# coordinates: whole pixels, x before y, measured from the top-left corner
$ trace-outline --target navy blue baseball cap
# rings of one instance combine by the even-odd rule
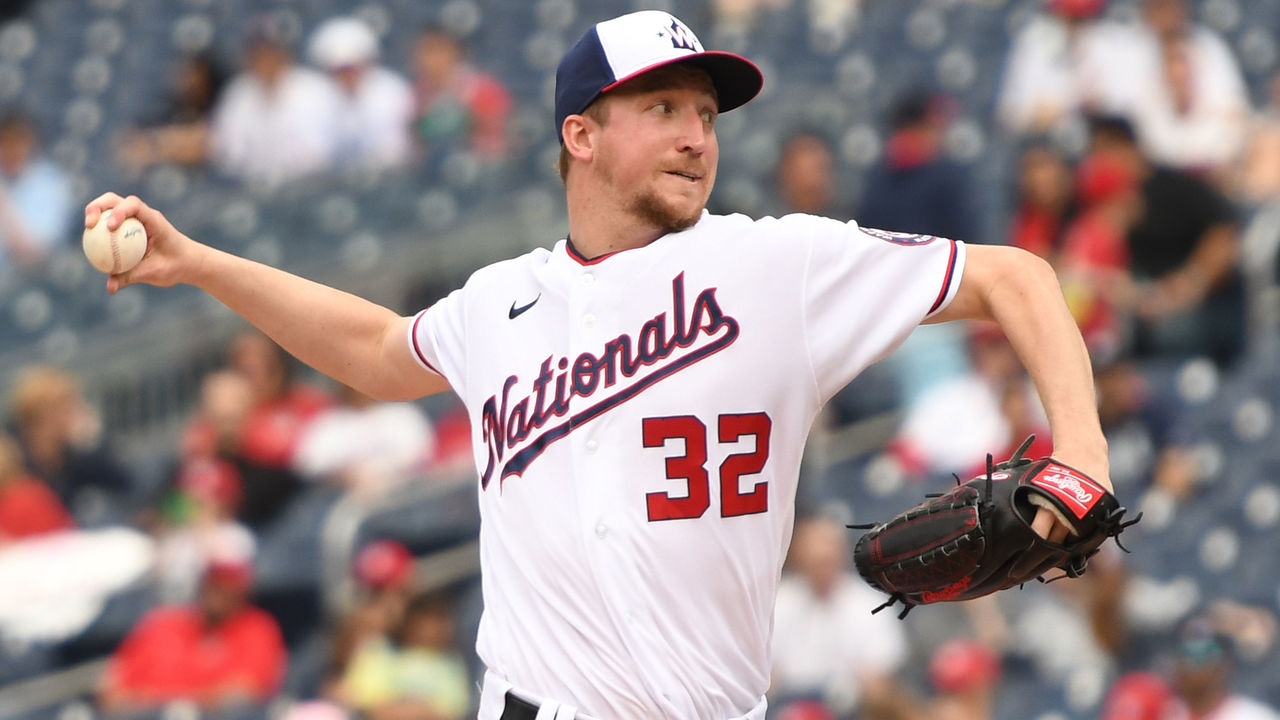
[[[762,74],[755,64],[740,55],[719,51],[706,51],[692,31],[678,19],[666,12],[650,10],[631,13],[595,24],[562,58],[556,73],[555,111],[556,133],[560,136],[564,120],[570,115],[581,113],[602,94],[649,71],[676,63],[694,63],[709,74],[717,94],[719,112],[725,112],[743,105],[758,94],[763,84]]]

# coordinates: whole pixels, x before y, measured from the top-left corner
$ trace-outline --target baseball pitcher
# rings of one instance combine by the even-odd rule
[[[1109,489],[1107,447],[1098,423],[1089,358],[1049,265],[1022,251],[869,228],[808,215],[760,219],[711,215],[704,209],[718,172],[717,117],[753,99],[764,82],[758,67],[738,55],[705,50],[689,27],[666,12],[642,11],[597,23],[565,54],[556,74],[555,117],[568,210],[568,235],[548,247],[480,269],[460,289],[408,318],[344,293],[195,242],[137,198],[105,194],[86,206],[86,227],[111,208],[110,224],[137,216],[149,232],[148,254],[134,270],[108,278],[110,293],[134,283],[196,285],[239,313],[304,362],[379,399],[409,399],[452,389],[468,407],[478,479],[484,607],[477,648],[485,666],[480,719],[764,718],[774,593],[792,530],[798,471],[807,432],[823,404],[867,366],[891,352],[921,322],[994,319],[1008,336],[1035,383],[1052,423],[1055,461]],[[1033,506],[1022,514],[1027,528],[1045,542],[1070,546],[1073,527],[1059,511]]]

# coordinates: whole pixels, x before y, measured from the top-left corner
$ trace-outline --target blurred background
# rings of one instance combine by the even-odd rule
[[[883,599],[850,574],[848,523],[882,520],[1037,433],[1036,453],[1052,449],[1042,409],[1003,337],[990,327],[926,326],[832,401],[810,439],[798,502],[799,523],[777,603],[771,716],[796,720],[1273,719],[1280,692],[1275,620],[1280,607],[1280,465],[1277,253],[1280,219],[1280,0],[369,0],[12,0],[0,6],[0,523],[0,718],[455,718],[473,714],[480,668],[471,648],[480,611],[475,490],[467,419],[453,396],[383,404],[313,374],[195,289],[131,287],[110,298],[79,250],[82,205],[104,190],[140,194],[197,240],[355,292],[407,314],[429,305],[486,263],[554,242],[566,229],[551,103],[556,61],[592,22],[635,9],[668,8],[697,30],[706,47],[744,52],[765,71],[762,97],[718,121],[722,165],[711,209],[757,216],[800,211],[855,219],[866,226],[1023,247],[1052,261],[1093,356],[1116,490],[1145,520],[1124,535],[1132,555],[1108,546],[1082,579],[1008,592],[984,602],[920,607],[905,620],[867,612]]]

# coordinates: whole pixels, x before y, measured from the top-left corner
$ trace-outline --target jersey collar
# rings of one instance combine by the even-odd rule
[[[610,257],[623,251],[615,251],[603,254],[592,258],[588,258],[579,251],[575,246],[571,238],[566,235],[566,242],[565,246],[568,256],[578,264],[582,266],[589,266],[598,264]]]

